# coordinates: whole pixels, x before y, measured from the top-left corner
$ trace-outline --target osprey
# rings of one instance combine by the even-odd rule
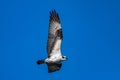
[[[62,55],[61,53],[61,49],[60,49],[63,36],[62,31],[62,29],[59,16],[57,12],[54,10],[50,12],[49,28],[48,39],[47,44],[47,48],[48,58],[40,60],[37,61],[37,64],[41,64],[46,63],[48,67],[48,72],[52,72],[56,71],[60,69],[62,65],[62,61],[67,60],[67,57]]]

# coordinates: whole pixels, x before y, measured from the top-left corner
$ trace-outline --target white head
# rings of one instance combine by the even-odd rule
[[[62,56],[61,60],[63,61],[69,59],[65,56]]]

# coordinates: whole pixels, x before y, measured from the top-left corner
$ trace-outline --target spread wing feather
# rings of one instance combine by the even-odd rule
[[[60,22],[60,19],[58,13],[57,14],[55,10],[54,10],[50,12],[50,18],[49,23],[50,21],[49,26],[49,31],[48,35],[47,48],[48,57],[50,57],[51,51],[52,53],[53,48],[56,49],[60,48],[60,46],[62,38],[62,30]],[[58,42],[58,40],[59,40],[59,41]],[[55,47],[55,45],[56,45],[56,46]]]
[[[48,72],[50,73],[56,71],[60,69],[62,65],[62,63],[51,63],[47,64],[48,66]]]

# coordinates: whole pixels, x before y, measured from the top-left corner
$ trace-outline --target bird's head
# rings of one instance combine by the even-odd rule
[[[68,59],[66,56],[62,56],[62,61],[63,61]]]

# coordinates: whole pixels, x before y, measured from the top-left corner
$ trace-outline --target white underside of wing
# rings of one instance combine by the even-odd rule
[[[62,57],[60,49],[61,44],[61,40],[59,38],[56,42],[52,51],[49,58],[46,59],[46,62],[59,62],[60,61]]]
[[[53,27],[50,27],[50,33],[54,35],[55,35],[55,34],[57,30],[61,29],[61,24],[56,22],[54,22],[49,25]]]
[[[53,48],[53,50],[59,50],[61,45],[61,39],[57,39],[57,40]]]

